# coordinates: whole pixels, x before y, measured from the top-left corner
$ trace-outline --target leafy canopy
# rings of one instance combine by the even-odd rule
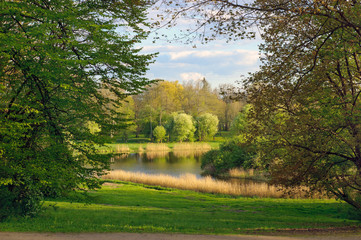
[[[0,8],[0,186],[0,218],[14,213],[27,215],[35,213],[43,196],[49,195],[54,196],[64,194],[71,190],[83,187],[93,188],[99,186],[98,176],[108,167],[107,158],[97,156],[94,145],[103,143],[102,135],[107,134],[118,127],[121,116],[116,110],[119,106],[121,100],[128,95],[140,92],[150,81],[143,77],[153,55],[141,55],[133,45],[146,37],[146,32],[140,28],[145,25],[145,16],[146,4],[142,1],[107,1],[93,0],[85,1],[63,0],[41,1],[0,1]],[[89,130],[89,122],[98,127],[102,134],[91,134],[99,131]],[[103,91],[108,91],[111,95],[103,95]]]

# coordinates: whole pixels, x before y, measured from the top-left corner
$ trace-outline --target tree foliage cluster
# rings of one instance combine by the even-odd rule
[[[220,176],[229,172],[229,170],[236,168],[253,169],[262,168],[265,166],[259,162],[257,144],[249,140],[254,138],[251,134],[249,127],[251,126],[250,114],[252,109],[251,105],[245,105],[243,109],[240,111],[231,124],[231,138],[227,139],[227,141],[220,145],[220,149],[210,151],[203,155],[201,159],[202,163],[201,166],[204,174],[208,174],[214,176]]]
[[[197,34],[204,42],[224,36],[229,40],[236,40],[256,35],[253,29],[259,29],[264,42],[261,46],[262,56],[262,64],[259,71],[244,80],[248,101],[254,106],[250,117],[252,124],[249,128],[255,139],[263,139],[258,144],[262,159],[269,168],[270,175],[274,183],[290,186],[306,185],[313,189],[323,189],[347,202],[356,208],[361,209],[361,116],[360,112],[361,74],[361,20],[360,16],[361,2],[353,0],[346,1],[328,0],[281,0],[277,1],[261,0],[249,1],[221,0],[191,1],[170,1],[166,10],[170,16],[170,23],[182,15],[195,20],[195,28],[187,32]]]
[[[94,144],[100,144],[104,142],[100,135],[92,134],[100,130],[95,127],[101,125],[101,131],[110,133],[121,126],[122,114],[113,110],[119,108],[123,99],[130,94],[136,94],[152,82],[143,77],[154,55],[143,55],[133,46],[147,35],[141,28],[145,25],[146,4],[142,1],[100,1],[96,0],[82,1],[65,0],[61,1],[0,1],[0,187],[0,219],[12,214],[29,215],[35,214],[39,210],[43,196],[57,196],[66,194],[72,190],[99,187],[98,178],[108,166],[108,160],[95,154]],[[107,90],[111,95],[101,94]]]
[[[256,151],[253,145],[251,145],[243,141],[242,137],[234,137],[229,140],[221,145],[219,149],[215,150],[211,150],[202,155],[202,160],[201,167],[204,174],[215,176],[219,176],[226,173],[232,169],[241,167],[247,169],[259,167],[255,165]]]
[[[130,124],[129,127],[120,131],[127,131],[128,135],[133,132],[137,136],[143,134],[152,138],[154,136],[154,131],[157,126],[161,126],[165,127],[172,141],[182,141],[186,139],[196,139],[202,141],[216,134],[220,130],[229,130],[232,122],[243,106],[243,102],[234,100],[229,96],[230,90],[234,88],[232,85],[221,84],[217,89],[212,89],[207,81],[203,80],[194,82],[189,82],[182,84],[175,82],[160,80],[147,88],[143,93],[133,96],[129,96],[127,100],[124,104],[118,111],[125,112]],[[181,137],[182,139],[175,137],[178,133],[174,130],[173,124],[176,113],[182,113],[191,116],[193,124],[191,137]]]
[[[171,115],[165,124],[165,126],[159,125],[154,129],[153,134],[155,141],[160,142],[164,140],[180,142],[187,141],[193,142],[195,140],[203,141],[213,137],[218,131],[218,117],[212,114],[206,113],[201,115],[195,119],[190,115],[182,112],[178,113],[171,113]]]

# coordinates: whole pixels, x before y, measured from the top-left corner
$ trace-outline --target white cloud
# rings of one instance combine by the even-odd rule
[[[182,80],[185,81],[196,81],[204,78],[205,76],[203,74],[196,72],[188,72],[184,73],[181,73],[180,75]]]
[[[194,54],[196,52],[192,51],[182,51],[178,52],[170,52],[166,54],[170,55],[170,59],[172,60],[183,59],[181,58],[186,58]]]
[[[196,50],[192,51],[174,51],[163,53],[170,56],[170,60],[179,60],[189,58],[204,58],[208,59],[215,58],[219,60],[219,59],[223,59],[222,62],[224,62],[224,60],[231,59],[241,59],[237,61],[236,60],[236,64],[241,65],[251,65],[256,63],[259,57],[259,55],[258,51],[250,50],[230,50],[226,51],[218,50],[214,51],[206,50],[201,50],[197,51]]]
[[[259,52],[255,42],[248,41],[244,42],[239,42],[225,43],[221,41],[217,41],[206,45],[197,45],[197,48],[193,48],[192,45],[186,44],[170,43],[164,42],[164,44],[158,42],[155,44],[145,44],[142,52],[160,52],[155,63],[150,65],[150,70],[147,75],[152,78],[158,78],[173,81],[196,81],[205,77],[214,88],[221,83],[234,83],[240,80],[242,75],[246,76],[250,72],[256,72],[259,68]]]

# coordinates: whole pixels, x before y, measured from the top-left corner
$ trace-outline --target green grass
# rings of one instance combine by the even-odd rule
[[[333,200],[299,200],[283,199],[237,198],[157,187],[153,187],[125,182],[119,185],[105,186],[99,191],[90,192],[93,204],[86,204],[82,201],[74,202],[55,200],[45,202],[45,211],[35,218],[12,218],[0,224],[1,231],[69,232],[152,232],[175,233],[220,234],[239,234],[257,231],[271,231],[279,229],[320,228],[355,226],[361,226],[359,221],[347,219],[347,205]]]

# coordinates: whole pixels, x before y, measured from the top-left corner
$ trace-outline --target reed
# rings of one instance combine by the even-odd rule
[[[230,169],[228,173],[230,177],[239,178],[252,178],[260,174],[253,169],[244,170],[243,168],[233,168],[235,169]]]
[[[170,149],[166,144],[160,143],[150,143],[146,145],[146,152],[155,152],[159,151],[168,152],[170,151]]]
[[[206,152],[209,152],[207,151],[211,150],[211,146],[209,144],[203,143],[176,143],[173,148],[173,152],[176,157],[183,157],[196,156],[200,156]]]
[[[174,156],[179,157],[190,157],[199,156],[203,155],[203,154],[208,151],[200,150],[175,150],[177,151],[173,151]]]
[[[211,146],[209,144],[205,143],[178,143],[173,146],[173,151],[182,151],[186,150],[191,151],[203,151],[205,152],[211,150]]]
[[[128,153],[130,152],[130,148],[126,145],[122,145],[118,144],[115,146],[115,153]]]
[[[141,146],[139,146],[138,151],[139,153],[143,153],[145,151],[143,147]]]
[[[230,183],[225,181],[212,179],[211,177],[198,178],[192,174],[186,174],[179,177],[175,177],[163,174],[153,175],[142,173],[127,172],[122,170],[111,171],[108,175],[103,176],[103,179],[109,179],[133,182],[166,187],[202,192],[222,194],[237,196],[241,196],[254,197],[252,196],[278,198],[285,196],[276,186],[270,186],[266,183],[257,183],[241,184]]]

